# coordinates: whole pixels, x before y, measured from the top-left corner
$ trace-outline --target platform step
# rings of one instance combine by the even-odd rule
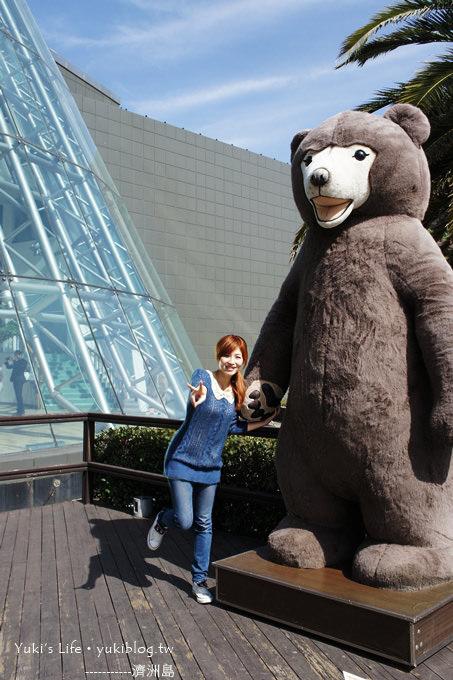
[[[362,585],[352,580],[347,566],[318,569],[300,569],[276,564],[270,561],[266,546],[215,562],[217,587],[217,600],[222,603],[386,658],[413,667],[453,640],[453,582],[418,591],[395,591]]]

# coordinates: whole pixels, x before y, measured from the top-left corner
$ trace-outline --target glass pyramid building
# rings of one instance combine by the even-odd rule
[[[125,208],[91,138],[72,97],[24,0],[0,0],[0,357],[1,365],[0,416],[21,412],[14,379],[15,352],[21,351],[26,363],[22,366],[26,380],[21,392],[26,413],[94,411],[106,413],[151,414],[178,419],[184,415],[187,390],[186,381],[198,360],[175,310],[143,248]]]

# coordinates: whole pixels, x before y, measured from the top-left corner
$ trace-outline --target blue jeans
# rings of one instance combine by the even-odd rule
[[[194,542],[193,561],[191,567],[192,579],[194,583],[201,583],[207,578],[212,540],[212,510],[214,502],[217,484],[205,484],[182,480],[168,479],[173,507],[162,511],[159,516],[159,522],[164,526],[185,530],[194,529]]]

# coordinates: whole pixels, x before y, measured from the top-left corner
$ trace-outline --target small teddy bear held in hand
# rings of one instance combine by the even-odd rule
[[[389,108],[384,116],[346,110],[312,129],[297,133],[292,143],[292,180],[295,202],[308,229],[302,247],[261,330],[247,369],[248,395],[242,414],[249,419],[265,415],[288,390],[287,408],[277,443],[276,467],[288,514],[268,537],[271,560],[302,568],[321,568],[351,559],[353,577],[364,584],[395,589],[419,589],[453,579],[453,467],[451,460],[453,437],[453,273],[435,242],[421,223],[429,200],[430,176],[422,145],[429,136],[429,121],[419,109],[403,103]]]

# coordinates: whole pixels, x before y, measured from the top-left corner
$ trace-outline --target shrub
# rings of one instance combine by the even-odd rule
[[[274,463],[275,448],[276,440],[258,437],[232,435],[227,438],[223,455],[223,465],[221,477],[221,484],[225,487],[231,486],[240,488],[263,491],[269,493],[278,492],[278,487]],[[213,518],[215,525],[225,531],[238,534],[255,536],[264,539],[285,514],[281,505],[250,500],[224,498],[214,505]]]
[[[164,455],[174,431],[160,428],[142,427],[130,427],[126,426],[104,430],[95,436],[94,458],[97,462],[156,473],[162,473]],[[148,483],[139,484],[134,481],[98,473],[95,477],[94,486],[94,494],[98,501],[105,503],[119,510],[129,510],[132,506],[133,497],[152,495],[155,500],[155,506],[159,507],[169,504],[170,496],[167,487],[152,486]]]
[[[161,428],[143,427],[120,427],[102,431],[95,438],[94,461],[139,470],[162,473],[164,454],[175,431]],[[274,465],[275,440],[259,437],[232,435],[227,438],[224,450],[221,485],[268,492],[277,492],[278,488]],[[280,504],[265,503],[261,501],[224,498],[219,494],[214,507],[213,520],[217,529],[245,535],[251,535],[264,538],[285,513]],[[168,488],[146,483],[141,484],[109,475],[99,474],[95,477],[94,491],[96,499],[123,511],[131,508],[133,496],[152,495],[156,509],[169,504],[170,500]]]

